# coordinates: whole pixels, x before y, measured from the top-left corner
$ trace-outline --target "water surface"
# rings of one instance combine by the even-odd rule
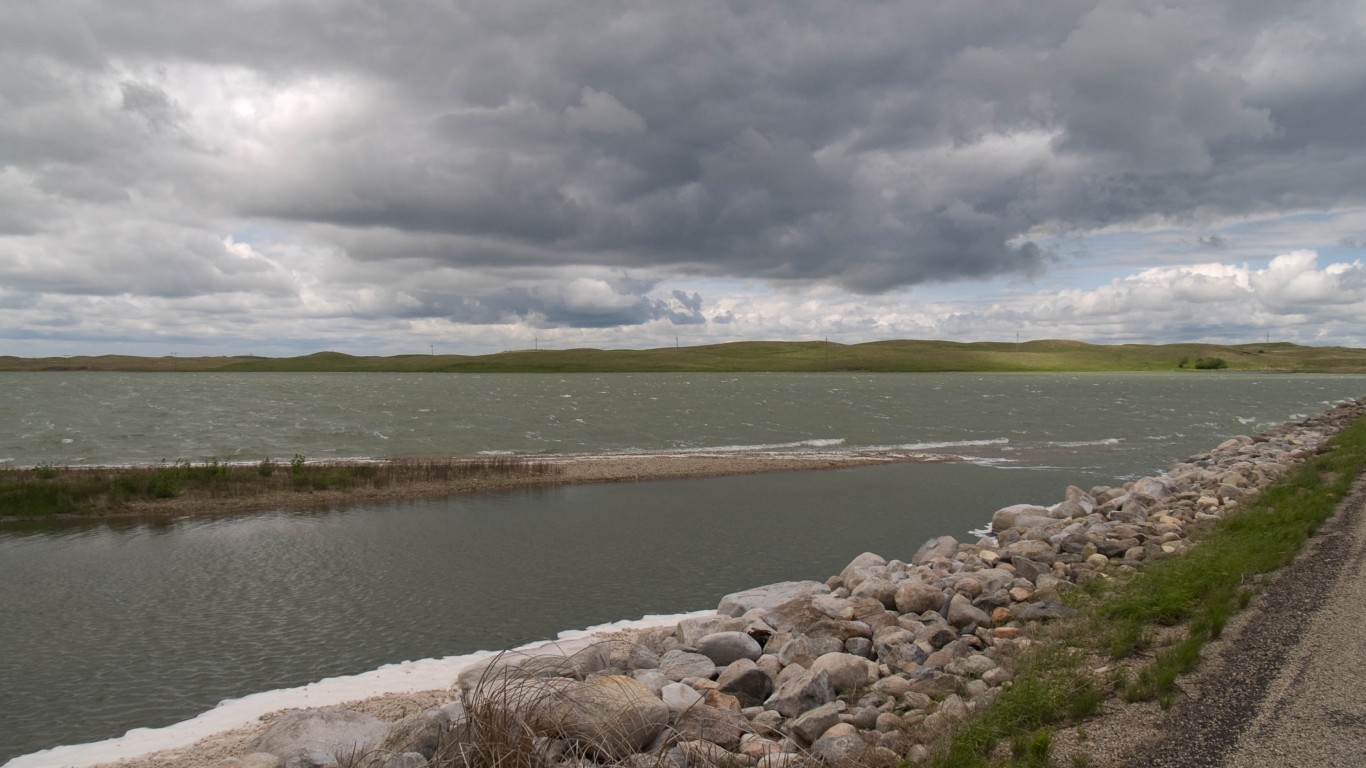
[[[354,456],[732,449],[785,445],[823,452],[874,447],[964,454],[973,460],[948,464],[904,464],[833,471],[546,489],[319,511],[145,523],[0,528],[0,747],[0,759],[62,743],[89,741],[188,718],[229,697],[365,671],[386,663],[513,646],[567,629],[627,618],[712,607],[725,593],[777,580],[827,577],[864,550],[906,559],[925,538],[946,533],[964,536],[1006,503],[1057,501],[1068,483],[1090,486],[1155,472],[1174,459],[1360,393],[1361,378],[1324,376],[1005,375],[485,376],[358,374],[171,375],[19,374],[0,383],[19,387],[0,404],[0,446],[12,463],[156,461],[156,457]]]

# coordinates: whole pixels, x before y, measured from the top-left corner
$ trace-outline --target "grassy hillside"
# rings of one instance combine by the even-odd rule
[[[406,355],[383,357],[358,357],[329,351],[293,358],[235,357],[144,357],[114,356],[43,358],[0,357],[0,371],[87,370],[120,371],[221,371],[244,372],[282,371],[493,372],[804,372],[839,371],[902,372],[960,371],[984,372],[1143,371],[1189,371],[1200,374],[1215,372],[1201,368],[1254,371],[1366,373],[1366,350],[1340,347],[1310,347],[1281,343],[1227,346],[1204,344],[1141,345],[1097,345],[1061,340],[962,343],[941,341],[897,340],[848,345],[824,342],[744,342],[676,348],[672,347],[644,350],[519,350],[479,356],[443,355]]]

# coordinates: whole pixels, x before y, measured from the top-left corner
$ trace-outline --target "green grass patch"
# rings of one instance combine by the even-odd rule
[[[1298,465],[1243,507],[1197,538],[1199,544],[1182,556],[1149,564],[1129,578],[1090,582],[1069,593],[1069,600],[1081,610],[1077,618],[1054,627],[1058,640],[1026,656],[1012,687],[1003,690],[992,705],[956,730],[935,767],[962,768],[991,765],[991,751],[1003,741],[1012,745],[1011,765],[1047,765],[1047,729],[1077,720],[1097,711],[1110,691],[1129,701],[1155,700],[1169,707],[1178,697],[1177,677],[1195,668],[1205,643],[1220,636],[1228,620],[1250,602],[1260,576],[1290,563],[1306,541],[1332,515],[1358,475],[1366,470],[1366,419],[1344,428],[1331,442],[1329,450]],[[1158,649],[1132,680],[1121,674],[1101,683],[1082,664],[1081,659],[1136,657],[1153,649],[1156,634],[1175,626],[1185,630],[1176,641]]]

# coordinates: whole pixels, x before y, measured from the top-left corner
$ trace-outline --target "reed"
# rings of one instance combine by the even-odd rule
[[[103,467],[57,466],[45,463],[32,468],[0,469],[0,518],[39,518],[67,515],[96,516],[118,512],[137,504],[141,509],[167,499],[242,499],[323,491],[348,491],[426,485],[458,484],[487,479],[558,474],[560,468],[546,461],[517,456],[398,459],[369,462],[311,461],[298,454],[285,466],[268,457],[257,463],[230,463],[214,458],[200,462],[185,460],[149,466]]]

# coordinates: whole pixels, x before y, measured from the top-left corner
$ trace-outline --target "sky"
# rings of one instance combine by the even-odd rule
[[[1110,0],[574,0],[215,0],[211,2],[7,0],[0,4],[0,354],[295,355],[330,349],[355,354],[476,354],[531,347],[651,347],[765,339],[858,342],[899,338],[969,341],[1064,338],[1100,343],[1263,342],[1366,346],[1366,1]]]

